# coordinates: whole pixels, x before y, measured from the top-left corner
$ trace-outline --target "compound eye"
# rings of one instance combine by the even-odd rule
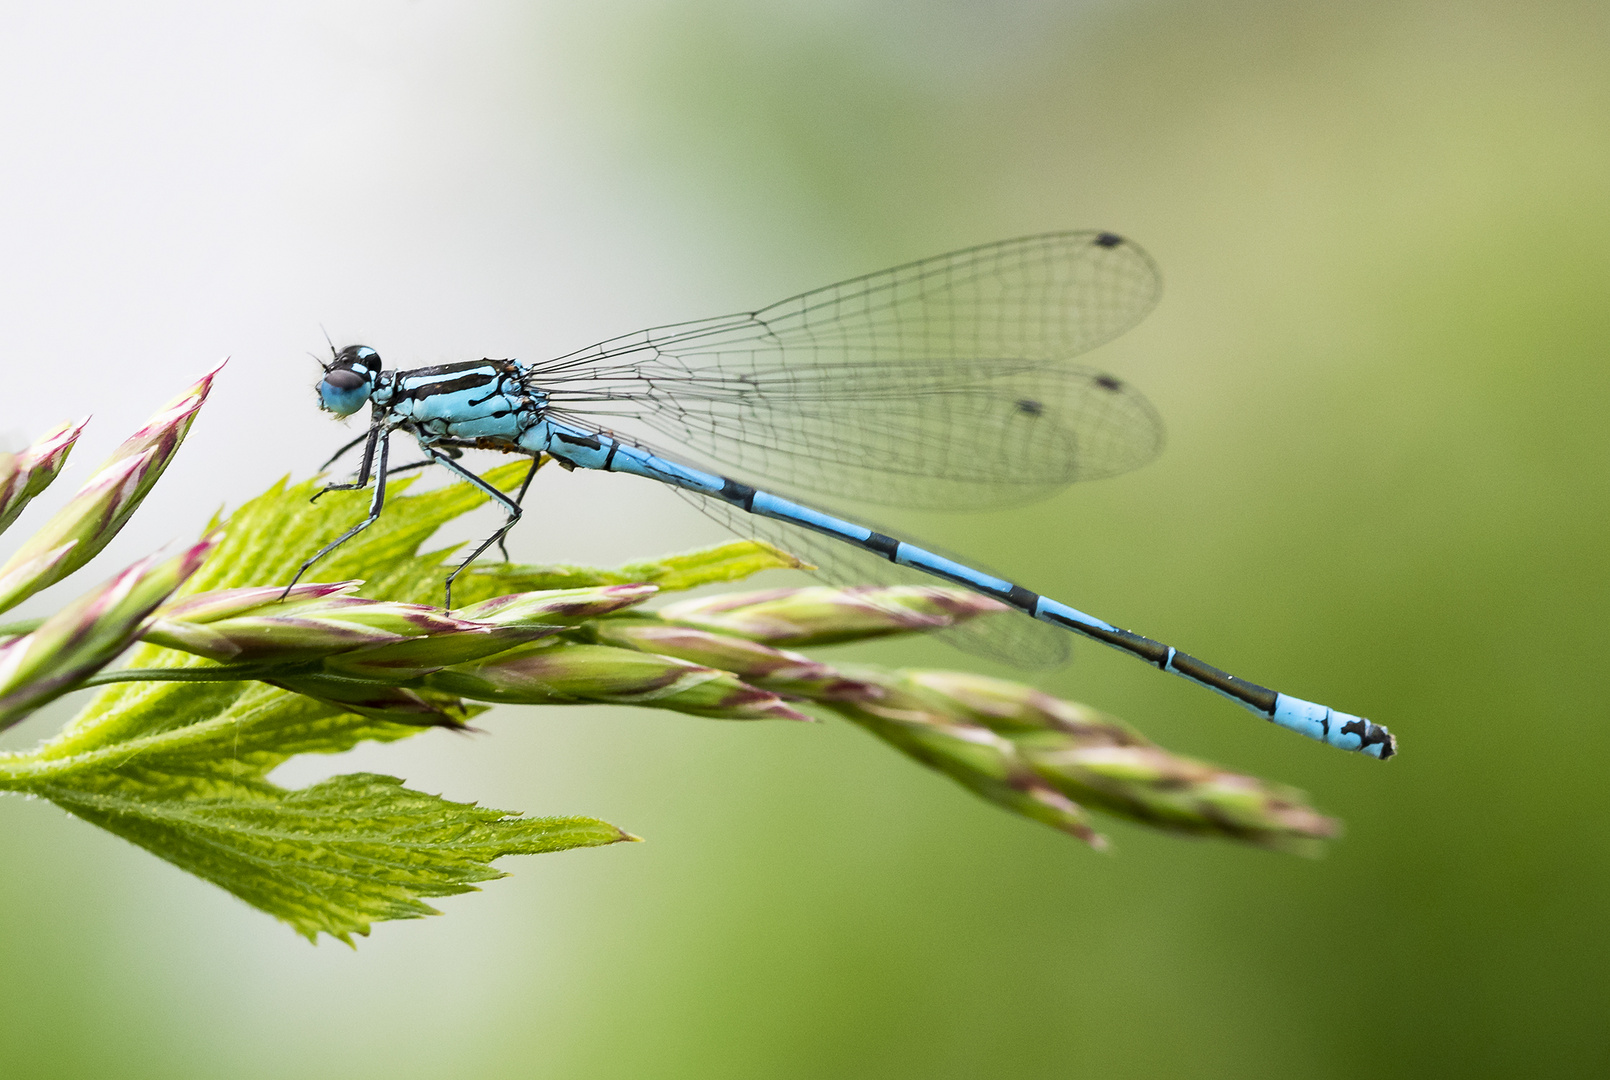
[[[324,381],[336,390],[343,391],[351,391],[363,386],[367,380],[356,372],[346,368],[341,368],[332,371],[326,375]]]

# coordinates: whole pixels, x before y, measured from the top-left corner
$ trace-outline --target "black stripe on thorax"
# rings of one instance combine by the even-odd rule
[[[449,395],[462,391],[497,385],[498,375],[483,370],[454,379],[427,383],[415,386],[409,386],[403,381],[400,387],[401,396],[420,400],[439,395]]]
[[[501,376],[518,375],[517,367],[513,361],[484,359],[412,369],[398,373],[395,384],[403,396],[422,399],[439,394],[449,394],[464,390],[488,386],[495,392]],[[448,375],[456,372],[468,373],[457,379],[436,381],[402,390],[403,386],[411,380]]]
[[[418,377],[432,377],[480,368],[490,368],[501,373],[506,371],[509,366],[507,361],[485,359],[473,361],[465,361],[449,364],[430,366],[406,370],[398,373],[398,379],[408,379]]]

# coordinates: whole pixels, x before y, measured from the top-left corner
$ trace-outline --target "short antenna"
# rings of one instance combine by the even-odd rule
[[[338,351],[336,350],[325,326],[321,322],[320,326],[321,332],[325,337],[332,356],[332,362],[329,364],[324,364],[321,360],[320,362],[326,372],[330,371],[334,363],[338,356]]]

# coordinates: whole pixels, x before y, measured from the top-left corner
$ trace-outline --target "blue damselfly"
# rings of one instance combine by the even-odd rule
[[[980,509],[1033,500],[1072,482],[1120,474],[1150,460],[1161,446],[1161,424],[1143,396],[1115,376],[1070,365],[1067,360],[1126,331],[1149,311],[1160,293],[1156,266],[1139,247],[1110,232],[1066,232],[1019,238],[926,259],[790,298],[759,311],[643,330],[543,362],[489,359],[407,370],[385,370],[375,349],[355,345],[336,351],[317,387],[323,409],[345,417],[370,404],[370,429],[344,449],[365,447],[356,481],[329,489],[375,487],[369,517],[308,560],[302,571],[376,520],[384,504],[390,433],[412,434],[430,463],[439,464],[481,488],[507,512],[507,521],[447,578],[448,605],[453,579],[513,527],[531,474],[513,499],[457,462],[463,449],[478,448],[532,456],[532,475],[544,455],[565,467],[633,474],[672,486],[720,513],[787,531],[780,543],[818,561],[833,559],[819,539],[976,590],[1050,626],[1073,630],[1220,693],[1277,724],[1337,747],[1385,759],[1395,751],[1391,734],[1372,722],[1242,680],[1154,640],[1129,632],[969,564],[783,495],[794,492],[915,507]],[[724,469],[710,472],[653,447],[661,436]]]

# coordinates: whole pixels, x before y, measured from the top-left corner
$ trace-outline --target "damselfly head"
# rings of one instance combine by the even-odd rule
[[[332,363],[326,367],[326,373],[316,387],[322,409],[344,417],[359,409],[370,396],[376,379],[381,370],[381,359],[376,351],[366,346],[352,345],[337,352]]]

